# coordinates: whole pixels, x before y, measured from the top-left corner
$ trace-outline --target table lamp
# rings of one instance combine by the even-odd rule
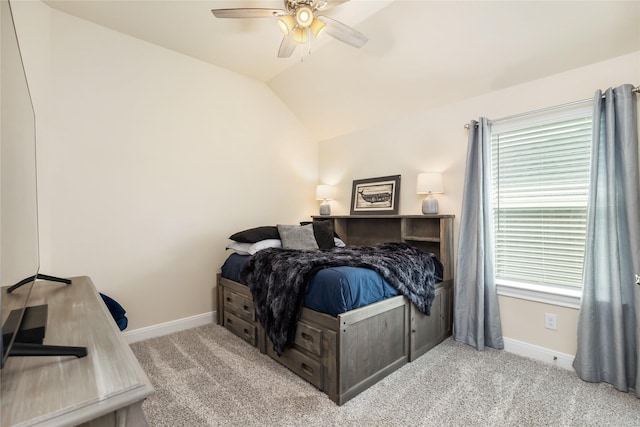
[[[331,211],[331,207],[330,206],[329,201],[333,199],[334,192],[334,188],[329,185],[317,185],[316,192],[316,200],[321,200],[323,201],[320,207],[319,211],[320,215],[330,215]]]
[[[439,173],[427,172],[429,173],[422,173],[418,174],[417,183],[417,194],[427,194],[427,197],[423,200],[422,207],[422,214],[437,214],[439,207],[438,200],[432,195],[436,193],[443,193],[443,187],[441,174]]]

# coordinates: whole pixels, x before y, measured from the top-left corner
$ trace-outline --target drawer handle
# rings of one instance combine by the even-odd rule
[[[249,306],[245,305],[244,304],[243,308],[245,311],[249,311]]]
[[[230,297],[226,297],[226,299],[228,302],[232,302],[232,298]]]
[[[306,364],[302,363],[301,366],[302,370],[306,372],[306,373],[310,375],[314,375],[314,371],[312,367],[311,367]]]
[[[227,324],[232,325],[233,323],[231,319],[229,318],[227,318],[226,321]]]
[[[301,332],[301,337],[305,340],[312,342],[314,341],[313,337],[310,335],[303,332],[302,334]]]
[[[247,336],[250,336],[250,332],[249,330],[245,328],[244,330],[244,334]]]

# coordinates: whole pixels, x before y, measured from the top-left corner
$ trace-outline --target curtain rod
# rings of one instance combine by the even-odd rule
[[[564,104],[556,106],[549,107],[524,113],[514,115],[493,120],[491,120],[492,122],[499,121],[516,118],[522,116],[539,113],[555,109],[567,107],[587,102],[592,101],[593,98],[585,99]],[[640,86],[635,86],[637,87],[632,88],[631,93],[640,93]],[[469,129],[470,125],[468,123],[464,125],[464,129]]]

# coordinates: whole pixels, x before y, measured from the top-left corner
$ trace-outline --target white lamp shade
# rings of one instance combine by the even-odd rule
[[[309,28],[312,32],[316,38],[321,36],[324,32],[326,30],[326,26],[325,23],[320,20],[316,18],[314,18]]]
[[[295,21],[292,15],[286,15],[281,17],[278,21],[278,23],[279,27],[284,34],[287,35],[294,29],[295,25]]]
[[[293,41],[298,44],[303,44],[307,42],[308,38],[307,30],[306,28],[296,27],[294,30]]]
[[[334,190],[333,186],[327,185],[317,185],[316,192],[316,200],[332,200],[334,196]]]
[[[312,22],[314,18],[312,10],[308,6],[303,6],[297,8],[295,15],[295,20],[298,26],[304,28],[308,27]]]
[[[428,173],[419,173],[417,180],[417,194],[442,193],[444,192],[443,187],[441,173],[436,173],[430,172]]]

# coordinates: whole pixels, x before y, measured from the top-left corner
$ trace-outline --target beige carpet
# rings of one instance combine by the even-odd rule
[[[451,426],[640,426],[640,400],[631,394],[618,392],[609,385],[584,383],[572,372],[546,365],[502,351],[492,350],[479,352],[468,346],[448,339],[425,355],[397,371],[342,406],[337,406],[323,394],[276,362],[217,325],[209,325],[133,344],[132,348],[157,391],[142,406],[151,426]]]

